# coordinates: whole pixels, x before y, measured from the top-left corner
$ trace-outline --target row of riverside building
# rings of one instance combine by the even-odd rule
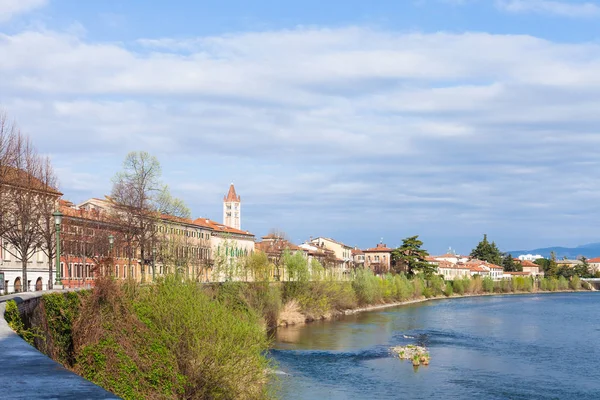
[[[201,281],[214,280],[213,265],[216,258],[221,256],[232,262],[250,255],[255,249],[255,235],[241,229],[241,200],[232,184],[223,201],[223,224],[207,218],[188,219],[165,215],[159,215],[154,226],[153,240],[142,259],[140,249],[133,249],[125,244],[123,228],[113,216],[114,206],[110,198],[93,198],[78,204],[60,198],[61,194],[56,192],[55,200],[56,208],[62,215],[60,230],[60,271],[56,274],[55,259],[50,259],[41,242],[35,249],[27,262],[27,283],[22,280],[22,264],[10,242],[3,239],[0,246],[0,274],[3,278],[0,287],[0,292],[7,293],[65,287],[91,287],[100,275],[110,275],[118,279],[132,279],[138,281],[150,281],[153,276],[176,272]]]
[[[118,222],[111,218],[114,205],[109,197],[103,199],[95,198],[76,204],[60,198],[60,193],[56,192],[56,206],[63,216],[60,237],[61,241],[60,270],[50,275],[50,265],[55,266],[55,260],[50,260],[41,245],[28,260],[28,277],[27,288],[22,280],[22,265],[7,241],[3,239],[0,249],[0,274],[4,275],[2,292],[42,290],[52,287],[91,287],[100,275],[110,275],[118,279],[131,279],[143,282],[167,273],[181,273],[200,282],[231,280],[227,274],[217,271],[215,265],[224,260],[230,264],[241,263],[244,258],[256,251],[264,252],[273,265],[270,275],[273,280],[287,280],[285,268],[281,264],[281,258],[285,251],[300,253],[310,262],[315,259],[324,267],[342,277],[357,268],[368,268],[378,275],[391,271],[393,250],[382,243],[367,249],[359,249],[326,237],[313,237],[299,245],[290,242],[281,234],[272,233],[257,240],[253,234],[241,229],[241,199],[232,184],[223,199],[223,224],[207,218],[187,219],[164,215],[158,216],[151,246],[144,253],[128,248],[120,236],[124,235]],[[426,261],[437,267],[437,272],[447,280],[477,275],[498,280],[518,275],[529,276],[543,276],[539,266],[531,261],[514,259],[523,266],[523,272],[504,272],[500,266],[450,252],[440,256],[429,256]]]

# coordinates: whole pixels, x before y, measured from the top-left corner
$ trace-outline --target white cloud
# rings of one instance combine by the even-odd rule
[[[63,191],[74,200],[105,194],[91,191],[94,186],[107,188],[126,151],[143,148],[159,156],[172,189],[188,200],[196,214],[219,219],[219,189],[234,180],[247,204],[249,228],[263,234],[276,222],[287,223],[308,234],[323,234],[334,225],[348,232],[350,243],[353,230],[402,229],[397,235],[420,233],[434,235],[445,229],[458,236],[492,226],[512,240],[514,221],[521,222],[520,235],[539,238],[569,222],[568,212],[590,216],[580,232],[593,232],[596,213],[584,199],[600,200],[590,177],[600,171],[593,149],[598,148],[600,94],[600,46],[594,43],[562,44],[525,35],[495,35],[483,33],[402,33],[352,27],[336,29],[302,29],[234,34],[186,39],[147,39],[129,43],[95,43],[74,34],[35,30],[0,36],[0,76],[0,103],[16,118],[43,151],[52,153],[63,178]],[[339,217],[351,214],[346,226],[340,225]]]
[[[571,2],[547,0],[497,0],[496,3],[498,7],[506,11],[517,13],[532,13],[549,14],[577,18],[588,18],[600,16],[600,5],[590,2]]]
[[[29,12],[35,9],[40,8],[44,6],[48,3],[48,0],[0,0],[0,22],[5,22],[9,20],[18,15],[24,14]]]

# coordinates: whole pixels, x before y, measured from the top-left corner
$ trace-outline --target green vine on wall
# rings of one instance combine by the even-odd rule
[[[45,312],[45,316],[48,328],[48,333],[51,339],[55,359],[65,365],[72,366],[74,362],[73,347],[73,325],[78,316],[81,305],[81,296],[84,296],[86,292],[69,292],[64,294],[60,293],[45,294],[42,298],[42,302]]]
[[[39,338],[44,337],[39,333],[39,329],[37,328],[26,329],[23,321],[20,314],[17,304],[14,300],[10,300],[6,302],[5,314],[4,315],[5,319],[10,327],[22,338],[28,343],[33,346],[35,338]]]

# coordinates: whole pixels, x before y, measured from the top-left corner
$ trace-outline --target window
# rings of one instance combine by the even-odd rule
[[[11,255],[8,250],[8,246],[5,242],[4,245],[4,261],[11,261]]]

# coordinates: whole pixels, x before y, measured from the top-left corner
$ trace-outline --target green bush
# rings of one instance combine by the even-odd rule
[[[424,285],[424,281],[422,277],[418,276],[412,279],[413,291],[413,296],[414,298],[418,298],[422,296],[423,294]]]
[[[33,346],[35,338],[40,337],[38,329],[26,329],[20,314],[17,303],[13,299],[6,302],[5,308],[5,312],[4,317],[10,327],[22,338],[28,343]]]
[[[570,282],[569,283],[569,287],[573,290],[579,290],[581,287],[581,281],[579,277],[575,275],[575,276],[572,277]]]
[[[444,292],[444,278],[438,275],[432,275],[428,280],[428,286],[430,289],[433,296],[438,296],[443,294]]]
[[[432,289],[428,287],[425,287],[423,290],[423,296],[427,298],[430,298],[434,296]]]
[[[448,297],[452,296],[454,292],[453,288],[452,281],[447,281],[445,285],[445,287],[444,294]]]
[[[270,364],[265,355],[269,344],[266,336],[259,323],[259,317],[254,310],[245,309],[218,301],[213,301],[203,292],[202,288],[193,282],[182,282],[172,277],[168,277],[140,294],[136,301],[137,305],[136,310],[141,319],[146,322],[150,329],[161,337],[167,349],[173,354],[186,378],[186,397],[201,398],[260,398],[266,396],[264,384],[266,379],[265,372]]]
[[[464,295],[465,292],[464,287],[464,283],[463,279],[458,279],[457,277],[452,283],[453,288],[455,293],[456,293],[459,295]]]
[[[482,281],[482,288],[483,292],[488,293],[492,293],[494,290],[494,282],[492,278],[490,277],[485,277]]]
[[[568,290],[569,288],[569,284],[567,280],[564,276],[560,276],[558,280],[558,290]]]
[[[414,287],[413,285],[404,274],[394,276],[394,283],[396,287],[396,301],[405,301],[413,297],[414,291]]]
[[[43,294],[41,304],[43,308],[47,324],[50,343],[46,343],[46,351],[54,359],[67,366],[72,366],[74,362],[73,353],[73,337],[72,335],[73,325],[79,314],[81,306],[80,294],[84,297],[87,292],[70,292],[66,293],[59,293]]]
[[[379,286],[377,281],[379,278],[373,275],[372,271],[365,269],[361,269],[356,272],[354,280],[352,282],[352,286],[356,294],[359,304],[363,305],[374,304],[375,299],[379,298],[378,288]]]

